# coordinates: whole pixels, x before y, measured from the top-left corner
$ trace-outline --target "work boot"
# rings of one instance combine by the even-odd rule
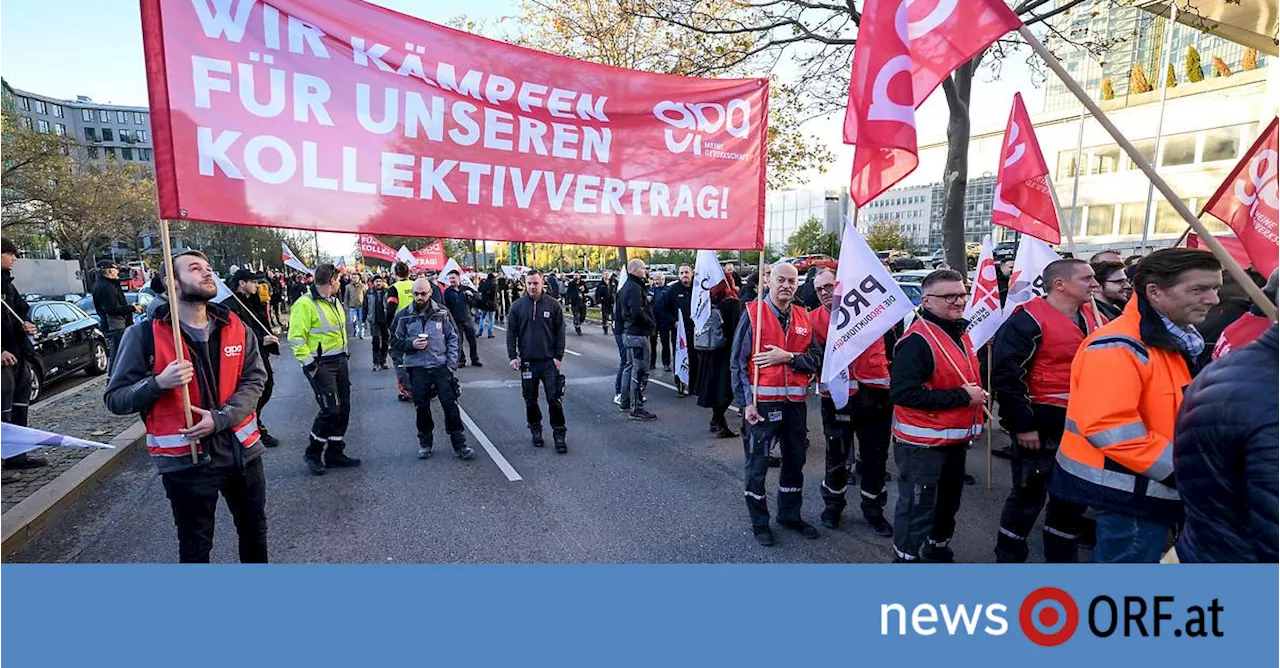
[[[47,465],[48,461],[43,457],[23,453],[7,459],[3,460],[3,467],[10,469],[28,469],[35,468]]]
[[[567,453],[566,433],[563,429],[559,431],[553,431],[553,438],[555,445],[555,451],[559,454],[563,454]]]
[[[419,442],[420,444],[417,453],[417,459],[429,459],[433,453],[433,440],[428,434],[426,438],[419,437]]]
[[[360,466],[361,460],[357,458],[353,458],[344,454],[345,445],[345,441],[331,441],[325,454],[325,463],[328,467],[341,468],[350,468]]]
[[[767,455],[766,459],[767,467],[770,468],[780,468],[781,464],[781,460],[779,456]]]
[[[769,526],[765,525],[753,526],[752,530],[755,538],[760,545],[765,546],[773,546],[775,543],[775,538]]]
[[[884,516],[882,512],[868,512],[864,511],[864,518],[870,526],[875,534],[879,536],[888,538],[893,536],[893,530],[892,525]]]
[[[657,416],[640,407],[637,407],[630,411],[628,417],[633,420],[642,421],[653,421],[657,419]]]
[[[544,447],[545,443],[542,430],[541,425],[529,427],[531,434],[533,447],[538,448]]]
[[[474,450],[467,445],[466,438],[464,433],[460,433],[450,434],[453,447],[456,457],[464,461],[471,459],[474,455]]]
[[[820,519],[820,524],[826,528],[834,530],[838,528],[841,518],[841,512],[833,508],[825,508],[821,514]]]
[[[471,366],[474,367],[484,367],[483,363],[480,360],[476,359],[471,361]]]
[[[309,442],[308,446],[304,454],[304,460],[309,470],[312,474],[317,476],[324,475],[326,471],[326,467],[322,461],[321,456],[325,446],[325,442],[312,438]]]
[[[735,432],[729,427],[726,425],[721,425],[715,428],[715,436],[718,438],[735,438],[739,436],[739,434]]]
[[[802,520],[790,521],[783,521],[779,520],[778,525],[796,532],[808,539],[815,539],[819,537],[819,533],[816,528],[808,524]]]
[[[266,448],[273,448],[281,446],[279,440],[269,434],[266,430],[259,426],[260,439]]]
[[[921,547],[919,558],[921,562],[928,563],[954,563],[954,553],[949,546],[949,541],[941,542],[936,542],[930,539]]]

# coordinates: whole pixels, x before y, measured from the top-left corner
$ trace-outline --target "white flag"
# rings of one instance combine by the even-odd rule
[[[282,244],[282,262],[288,267],[310,274],[314,273],[312,269],[306,267],[289,248],[283,241]]]
[[[465,284],[467,281],[457,261],[450,257],[437,276],[437,282],[443,285],[448,285],[449,281],[448,276],[450,272],[457,271],[460,276],[460,284]]]
[[[1050,248],[1046,242],[1029,235],[1023,234],[1020,239],[1015,260],[1014,268],[1009,280],[1009,286],[1004,309],[1004,317],[1008,317],[1017,306],[1045,294],[1042,277],[1045,267],[1052,262],[1062,258]]]
[[[697,252],[692,297],[692,319],[695,331],[703,327],[710,316],[711,306],[711,300],[710,291],[717,285],[726,280],[725,274],[715,251],[701,250]]]
[[[115,448],[114,446],[46,431],[15,425],[5,421],[0,427],[0,454],[6,459],[43,447]]]
[[[997,277],[997,269],[994,262],[992,238],[989,234],[984,237],[973,285],[971,287],[972,293],[963,315],[969,322],[967,331],[976,350],[992,339],[1004,320],[1004,315],[1001,309]]]
[[[676,326],[677,336],[677,340],[675,356],[675,376],[687,386],[690,384],[690,366],[688,350],[688,344],[686,336],[685,327],[678,325]],[[677,323],[683,322],[683,314],[682,310],[678,310],[678,316]]]
[[[395,258],[395,262],[404,262],[410,269],[414,268],[418,261],[416,257],[412,253],[406,246],[402,245],[396,253]]]
[[[833,305],[827,337],[821,380],[831,386],[853,361],[913,309],[912,303],[853,225],[845,219]],[[832,387],[833,401],[841,394]],[[842,401],[847,401],[847,379]]]
[[[215,303],[221,303],[225,300],[232,297],[234,295],[226,283],[215,271],[215,281],[217,285],[217,293],[211,301]]]

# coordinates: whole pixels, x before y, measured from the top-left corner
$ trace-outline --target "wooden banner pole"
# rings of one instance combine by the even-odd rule
[[[176,286],[177,282],[173,262],[169,223],[167,219],[161,218],[159,222],[166,273],[168,280],[166,281],[167,295],[169,301],[171,326],[174,341],[175,355],[175,360],[180,363],[185,361],[185,349],[181,334],[181,326],[179,314],[179,305]],[[188,428],[193,426],[189,385],[183,384],[181,388],[184,409],[183,413],[186,426]],[[193,463],[199,463],[198,441],[193,439],[190,444],[190,452]]]

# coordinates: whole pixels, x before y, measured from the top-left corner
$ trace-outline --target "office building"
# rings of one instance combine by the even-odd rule
[[[116,159],[154,165],[149,109],[145,107],[99,104],[85,96],[79,96],[74,100],[66,100],[14,88],[6,81],[2,83],[4,104],[14,111],[22,127],[69,137],[85,148],[86,155],[91,159]]]

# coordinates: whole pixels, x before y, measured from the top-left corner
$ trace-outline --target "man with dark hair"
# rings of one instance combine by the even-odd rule
[[[1118,251],[1107,249],[1094,254],[1089,260],[1090,264],[1102,262],[1113,262],[1122,263],[1122,257]]]
[[[367,294],[364,312],[372,339],[373,371],[386,370],[386,362],[390,341],[390,326],[395,313],[394,309],[389,302],[389,291],[384,277],[379,275],[374,278],[372,287]]]
[[[412,303],[412,287],[413,281],[410,277],[410,270],[408,264],[398,260],[393,266],[394,282],[389,286],[386,297],[388,309],[388,327],[395,314],[410,307]],[[392,347],[390,354],[395,374],[397,385],[397,398],[401,401],[411,401],[410,384],[408,373],[403,364],[403,354]]]
[[[476,329],[471,310],[472,304],[462,286],[460,272],[452,269],[447,276],[449,286],[445,291],[445,304],[453,319],[461,335],[465,337],[471,357],[471,367],[484,367],[478,357]],[[458,367],[467,366],[467,353],[460,348]]]
[[[16,245],[7,237],[2,242],[3,272],[3,330],[0,341],[3,345],[2,387],[3,403],[3,421],[20,426],[27,426],[31,384],[29,361],[33,360],[37,353],[30,337],[36,335],[37,327],[28,320],[30,307],[14,285],[11,270],[20,253]],[[4,460],[6,480],[16,479],[18,474],[12,473],[11,469],[34,468],[48,463],[44,458],[24,453]]]
[[[927,275],[921,285],[922,299],[919,314],[898,342],[891,369],[890,395],[894,408],[893,428],[894,457],[899,469],[897,506],[895,510],[894,542],[895,562],[953,562],[954,556],[949,544],[953,537],[964,484],[966,448],[982,432],[983,407],[988,397],[981,384],[978,359],[966,332],[968,321],[962,318],[968,295],[962,274],[951,269],[938,269]]]
[[[312,425],[309,444],[304,455],[304,460],[313,475],[323,475],[328,468],[357,467],[361,460],[345,455],[345,436],[350,416],[350,384],[348,364],[349,355],[343,308],[337,300],[340,277],[334,265],[325,263],[316,267],[314,284],[309,294],[302,297],[293,305],[288,336],[294,353],[311,385],[320,409]]]
[[[1109,320],[1114,320],[1120,316],[1133,293],[1132,284],[1125,270],[1124,265],[1118,262],[1104,261],[1090,264],[1100,288],[1095,295],[1095,301],[1101,314]]]
[[[223,304],[229,307],[253,333],[256,339],[261,353],[260,357],[266,376],[264,386],[256,407],[257,425],[264,446],[270,448],[278,447],[280,443],[276,438],[270,435],[262,421],[262,411],[271,399],[274,387],[274,373],[269,358],[270,354],[280,355],[279,339],[265,326],[269,319],[269,298],[267,303],[262,302],[257,287],[265,277],[257,275],[247,269],[238,269],[227,284],[235,295],[230,301],[224,300]]]
[[[596,303],[601,311],[601,322],[603,333],[607,335],[609,331],[609,324],[614,306],[614,299],[617,288],[616,279],[612,272],[606,270],[600,283],[596,286],[594,295]]]
[[[177,526],[180,562],[208,563],[212,547],[218,496],[222,495],[233,518],[239,540],[239,557],[242,564],[267,562],[266,484],[261,457],[263,449],[254,411],[266,380],[256,336],[250,335],[244,322],[226,307],[209,301],[218,293],[215,275],[203,253],[189,250],[174,257],[171,278],[176,278],[177,304],[162,306],[155,319],[130,327],[122,341],[119,358],[105,392],[105,406],[116,415],[140,413],[146,428],[147,451],[160,474]],[[177,361],[173,326],[177,321],[185,353],[183,361]],[[181,388],[188,386],[191,416],[187,415]]]
[[[128,302],[119,281],[119,268],[114,262],[106,261],[98,264],[99,274],[92,291],[93,302],[96,313],[100,319],[107,338],[110,361],[109,370],[114,368],[118,347],[126,329],[133,324],[133,317],[136,311]]]
[[[1250,310],[1225,327],[1219,336],[1212,351],[1212,359],[1215,360],[1258,339],[1273,324],[1257,304],[1251,304]],[[1274,304],[1277,300],[1277,289],[1280,285],[1280,270],[1273,271],[1263,288],[1264,295]]]
[[[821,368],[823,351],[817,342],[808,314],[794,299],[798,286],[798,274],[793,264],[782,263],[772,274],[767,289],[760,302],[743,304],[743,312],[734,335],[730,356],[731,381],[735,397],[743,407],[743,431],[745,462],[744,496],[755,539],[761,546],[773,546],[775,538],[769,523],[766,483],[769,453],[776,444],[781,452],[777,497],[777,524],[811,540],[820,537],[817,529],[803,520],[801,515],[807,440],[807,387]],[[758,349],[756,345],[756,327],[760,332]]]
[[[565,419],[562,402],[564,391],[564,377],[561,371],[565,345],[565,329],[562,309],[558,301],[544,293],[543,277],[538,270],[530,270],[525,276],[525,295],[513,303],[509,312],[506,345],[511,368],[521,373],[522,392],[526,408],[526,418],[534,447],[543,447],[542,414],[538,404],[539,384],[545,392],[556,451],[562,454],[567,452]]]
[[[1182,507],[1176,490],[1172,443],[1175,422],[1185,388],[1199,370],[1195,361],[1206,345],[1195,327],[1217,302],[1222,279],[1220,262],[1209,252],[1174,247],[1153,252],[1136,265],[1135,295],[1121,316],[1087,337],[1071,366],[1070,395],[1063,437],[1051,481],[1051,497],[1095,508],[1097,528],[1094,562],[1158,562],[1170,528],[1182,519]]]
[[[582,335],[581,327],[586,318],[585,292],[586,288],[581,274],[575,274],[566,282],[565,291],[565,300],[569,306],[571,311],[573,324],[577,335]]]
[[[420,460],[428,458],[432,455],[434,423],[431,412],[431,397],[438,397],[445,417],[445,426],[457,458],[467,460],[473,456],[473,451],[467,444],[464,428],[457,402],[458,388],[453,372],[458,364],[460,346],[458,327],[447,309],[436,304],[431,298],[433,292],[428,279],[419,277],[413,284],[413,306],[396,314],[392,327],[392,346],[404,354],[404,366],[408,369],[416,411],[416,424],[419,447],[417,455]]]
[[[681,265],[678,269],[678,281],[667,288],[667,301],[675,311],[675,317],[679,319],[675,326],[684,329],[684,334],[687,345],[692,347],[694,339],[694,324],[692,318],[693,278],[694,270],[690,265]],[[697,361],[698,356],[693,354],[690,349],[688,374],[691,385],[699,372]],[[678,398],[689,396],[690,389],[678,376],[674,378]],[[678,337],[676,341],[678,348]]]
[[[1002,511],[995,551],[998,562],[1025,562],[1028,555],[1027,538],[1045,502],[1057,447],[1062,438],[1070,389],[1070,365],[1085,337],[1100,326],[1089,299],[1098,286],[1090,266],[1082,260],[1068,259],[1051,262],[1042,272],[1042,281],[1047,294],[1018,306],[997,332],[993,352],[993,389],[999,402],[1001,426],[1013,437],[1012,488]],[[1049,500],[1043,531],[1044,556],[1047,563],[1076,562],[1083,507],[1058,499]]]

